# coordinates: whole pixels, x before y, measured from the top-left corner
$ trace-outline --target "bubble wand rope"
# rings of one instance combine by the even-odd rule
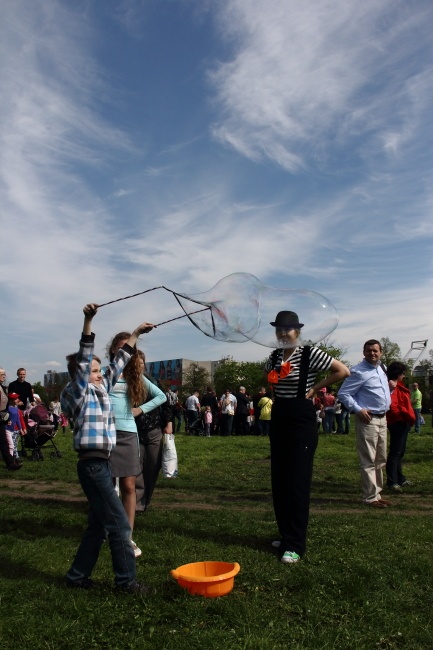
[[[169,323],[182,318],[189,317],[190,315],[209,310],[211,310],[210,306],[193,312],[187,313],[184,314],[184,315],[173,318],[166,321],[164,321],[153,326],[156,328],[164,324]]]
[[[164,289],[173,294],[176,298],[181,308],[185,311],[178,298],[176,292],[175,292],[162,285],[146,290],[124,297],[103,303],[98,305],[98,308],[112,304],[141,295],[160,289]],[[162,325],[185,317],[189,317],[190,315],[205,311],[210,310],[211,314],[212,323],[214,332],[215,332],[215,328],[212,310],[210,306],[201,309],[193,312],[186,313],[182,316],[176,317],[172,319],[162,322],[154,326],[155,328]],[[196,302],[196,304],[204,304],[197,301],[191,300],[191,302]],[[192,320],[191,322],[196,326],[196,325]]]
[[[114,300],[101,304],[98,305],[98,308],[112,304],[121,301],[135,297],[155,290],[163,288],[172,293],[170,290],[165,287],[161,285],[161,286],[156,287],[128,296]]]
[[[182,304],[179,297],[185,298],[188,300],[197,304],[206,304],[190,298],[181,294],[179,294],[172,292],[178,303],[185,313],[186,316],[189,316]],[[208,305],[207,309],[210,309],[212,326],[214,335],[215,337],[216,330],[213,313],[212,306]],[[195,323],[193,319],[189,319],[192,324],[206,335],[208,335]],[[199,311],[204,311],[203,309]],[[197,312],[192,312],[195,313]]]

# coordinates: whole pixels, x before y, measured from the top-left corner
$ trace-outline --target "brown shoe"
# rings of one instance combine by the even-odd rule
[[[391,500],[381,498],[380,501],[382,503],[386,506],[392,506],[392,501],[389,501]]]
[[[368,507],[380,508],[382,509],[387,507],[387,505],[382,501],[384,500],[375,500],[377,501],[368,502],[367,501],[365,505],[370,506]]]

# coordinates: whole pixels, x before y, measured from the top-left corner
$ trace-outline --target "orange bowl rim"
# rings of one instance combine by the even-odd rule
[[[225,564],[232,564],[233,568],[228,572],[214,576],[193,576],[180,572],[183,568],[192,564],[201,564],[204,562],[199,562],[195,563],[190,563],[179,567],[170,571],[171,575],[177,580],[180,579],[187,582],[199,582],[203,583],[220,582],[231,579],[240,572],[240,565],[236,562],[232,563],[222,562]]]

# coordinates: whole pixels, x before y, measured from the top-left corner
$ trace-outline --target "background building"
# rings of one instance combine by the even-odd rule
[[[209,373],[210,379],[210,383],[213,384],[214,373],[216,368],[222,361],[196,361],[188,359],[179,358],[166,360],[154,361],[146,363],[146,375],[162,382],[167,382],[171,386],[181,388],[184,376],[186,372],[192,363],[197,363]]]

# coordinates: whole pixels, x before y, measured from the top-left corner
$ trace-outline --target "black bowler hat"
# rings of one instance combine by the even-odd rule
[[[279,328],[286,329],[291,328],[298,329],[302,328],[305,324],[299,322],[299,317],[295,312],[289,311],[282,311],[277,314],[275,322],[271,322],[270,325]]]

